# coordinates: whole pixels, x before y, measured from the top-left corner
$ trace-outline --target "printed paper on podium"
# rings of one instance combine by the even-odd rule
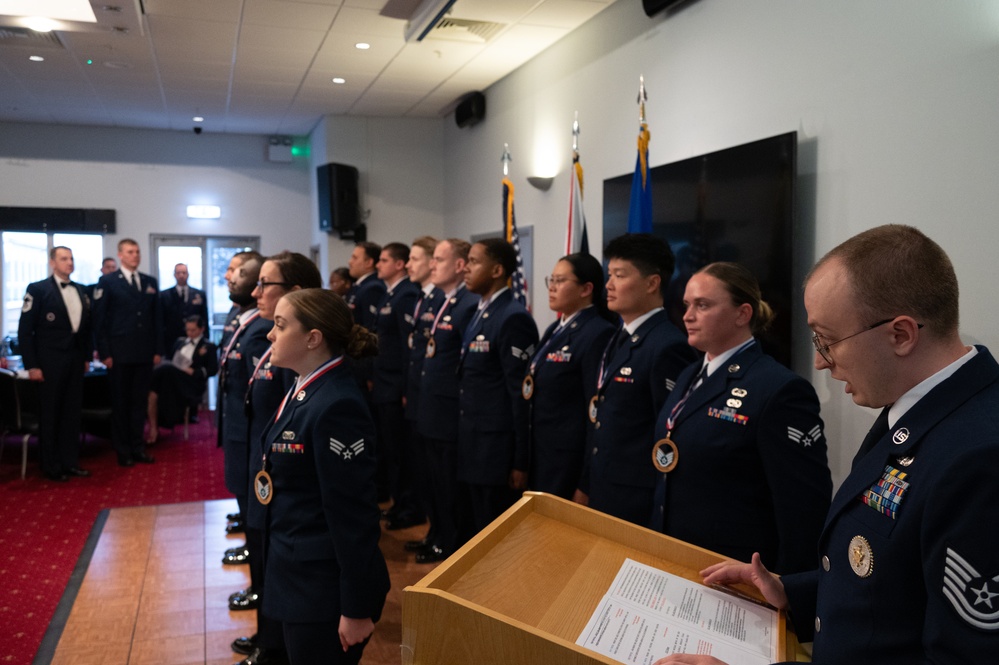
[[[665,656],[676,653],[708,654],[732,665],[767,665],[778,659],[778,613],[774,609],[648,566],[627,558],[609,589],[597,607],[576,643],[622,663],[648,665]]]

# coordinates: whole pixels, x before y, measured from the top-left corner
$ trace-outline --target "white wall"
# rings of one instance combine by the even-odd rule
[[[650,163],[656,165],[793,130],[799,131],[799,195],[803,242],[797,248],[795,274],[802,277],[815,258],[856,232],[887,222],[913,224],[941,243],[953,259],[962,288],[962,334],[967,342],[980,341],[999,351],[999,315],[993,305],[994,253],[998,245],[999,175],[999,1],[879,0],[765,0],[697,0],[671,16],[645,17],[637,0],[620,0],[578,30],[486,91],[487,115],[480,125],[460,131],[449,121],[445,129],[446,234],[464,236],[500,228],[500,158],[504,142],[511,144],[518,224],[535,226],[535,275],[545,275],[561,254],[567,209],[573,112],[579,110],[580,150],[586,174],[585,204],[592,247],[601,248],[602,180],[633,171],[637,128],[636,95],[639,75],[644,73],[649,97],[647,112],[651,133]],[[799,305],[797,316],[796,368],[816,385],[827,426],[834,479],[840,481],[875,414],[852,405],[840,383],[811,370],[804,316]],[[548,193],[537,192],[525,182],[528,175],[542,174],[546,161],[555,161],[556,181]],[[541,279],[534,279],[534,302],[544,303]],[[535,312],[541,322],[552,320],[539,306]]]
[[[443,121],[438,119],[392,118],[370,118],[327,116],[311,134],[311,156],[313,167],[332,162],[351,165],[359,168],[359,198],[362,209],[368,212],[366,222],[368,240],[381,244],[396,241],[408,244],[421,235],[441,236],[444,228],[444,176]],[[336,233],[327,235],[318,231],[318,208],[313,204],[316,242],[321,248],[321,267],[327,276],[330,269],[345,265],[355,242],[340,240]],[[312,178],[312,198],[315,202],[315,182]]]
[[[221,135],[163,131],[0,123],[0,206],[104,208],[117,210],[117,234],[105,236],[105,255],[115,255],[117,240],[130,236],[139,242],[144,255],[144,269],[149,270],[149,234],[260,235],[264,255],[287,249],[307,253],[311,242],[310,225],[317,214],[309,206],[308,162],[303,159],[287,165],[266,161],[266,138],[257,136]],[[221,220],[187,220],[185,207],[190,204],[214,204],[222,207]]]

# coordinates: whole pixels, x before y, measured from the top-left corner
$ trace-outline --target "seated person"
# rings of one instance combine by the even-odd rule
[[[205,323],[201,316],[192,316],[185,319],[186,337],[179,337],[174,344],[172,358],[156,367],[153,372],[147,410],[149,425],[145,443],[152,444],[157,440],[159,426],[172,427],[183,420],[185,408],[195,407],[201,401],[208,378],[218,373],[217,347],[205,337]]]

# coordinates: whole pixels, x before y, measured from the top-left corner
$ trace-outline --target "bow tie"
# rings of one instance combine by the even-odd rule
[[[71,282],[59,282],[61,287],[63,289],[69,286],[70,286]]]

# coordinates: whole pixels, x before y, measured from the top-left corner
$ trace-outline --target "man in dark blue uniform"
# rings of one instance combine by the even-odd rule
[[[405,395],[405,416],[409,440],[402,463],[412,469],[413,489],[421,510],[430,520],[430,530],[424,540],[407,542],[407,550],[418,552],[434,541],[434,532],[439,518],[436,513],[430,481],[428,445],[426,439],[419,434],[416,423],[421,403],[421,374],[426,355],[426,349],[435,317],[444,301],[444,293],[433,285],[431,278],[433,253],[437,245],[437,239],[423,235],[412,243],[406,268],[411,282],[421,289],[413,314],[414,324],[408,339],[408,358]]]
[[[806,281],[805,304],[816,350],[815,367],[842,381],[856,404],[883,410],[855,457],[852,470],[835,495],[818,546],[818,570],[776,578],[765,569],[755,553],[750,564],[730,562],[704,570],[707,583],[747,582],[758,586],[772,605],[789,610],[800,640],[814,639],[813,662],[830,664],[995,663],[999,645],[999,484],[996,480],[999,457],[999,366],[985,346],[965,346],[958,333],[958,282],[949,258],[938,245],[912,226],[890,225],[867,230],[831,250],[815,267]],[[672,656],[664,662],[689,662]]]
[[[511,505],[526,487],[529,461],[529,405],[522,397],[521,388],[530,358],[538,341],[537,327],[525,306],[515,299],[507,284],[517,265],[516,250],[505,240],[493,238],[476,243],[471,247],[465,277],[466,288],[481,297],[477,311],[464,335],[460,363],[458,477],[469,489],[472,533],[480,531]]]
[[[74,269],[74,257],[69,247],[57,246],[50,251],[50,267],[53,273],[48,279],[28,284],[18,328],[18,338],[24,365],[32,381],[39,382],[40,428],[39,432],[40,464],[43,475],[51,480],[64,481],[70,476],[89,476],[90,472],[78,466],[83,376],[88,367],[92,351],[90,319],[90,302],[84,286],[71,281],[70,276]]]
[[[272,321],[261,318],[253,294],[264,258],[257,252],[249,251],[234,255],[232,262],[240,261],[229,274],[230,298],[239,309],[235,318],[234,331],[222,348],[219,369],[219,407],[221,411],[219,437],[224,453],[225,487],[236,496],[240,514],[245,514],[249,491],[247,483],[249,446],[244,407],[244,402],[250,377],[257,363],[269,346],[266,336],[273,325]],[[228,551],[223,559],[224,563],[241,563],[238,547],[233,557],[233,550]],[[230,533],[242,530],[243,524],[237,521],[227,529]]]
[[[108,369],[112,400],[112,440],[120,466],[132,466],[135,462],[154,463],[155,459],[146,453],[143,432],[153,366],[160,361],[160,332],[162,328],[157,282],[154,277],[138,272],[141,256],[138,243],[127,237],[118,243],[119,270],[101,277],[94,292],[94,322],[99,356]]]
[[[385,284],[379,279],[376,273],[376,264],[380,259],[382,248],[373,242],[359,242],[354,248],[348,261],[348,265],[351,277],[355,280],[345,299],[353,314],[356,323],[374,332],[374,324],[378,311],[378,305],[386,290]]]
[[[387,472],[393,504],[387,515],[386,529],[395,530],[425,523],[426,517],[414,493],[415,480],[413,467],[406,463],[409,438],[403,403],[407,373],[408,343],[414,322],[413,314],[420,291],[408,278],[405,266],[409,259],[409,247],[401,243],[393,242],[384,246],[377,264],[378,278],[386,285],[386,292],[378,303],[374,331],[378,337],[378,353],[373,362],[373,385],[371,395],[375,409],[378,443],[378,465],[384,464]]]
[[[656,418],[678,376],[696,357],[685,338],[670,321],[663,307],[663,294],[674,268],[673,254],[666,242],[648,234],[626,234],[611,241],[604,251],[604,259],[608,261],[607,308],[621,316],[623,326],[605,350],[597,382],[598,388],[591,404],[591,419],[594,423],[593,446],[576,499],[609,514],[645,527],[652,512],[657,473],[650,460]]]
[[[409,549],[416,551],[416,563],[429,563],[443,560],[462,544],[460,527],[464,500],[459,498],[457,474],[457,446],[459,427],[459,385],[457,373],[464,333],[476,311],[478,297],[466,289],[463,281],[470,244],[466,241],[452,238],[440,242],[435,249],[431,275],[432,282],[444,295],[444,302],[436,313],[429,332],[419,386],[421,400],[416,423],[418,433],[427,441],[429,474],[437,520],[433,527],[432,539],[422,542],[415,540]]]
[[[164,328],[163,341],[165,351],[169,352],[177,338],[185,336],[185,321],[193,316],[199,316],[203,321],[208,322],[207,298],[204,291],[192,287],[188,284],[189,272],[186,264],[179,263],[175,266],[174,275],[177,284],[172,288],[162,290],[160,294]]]

